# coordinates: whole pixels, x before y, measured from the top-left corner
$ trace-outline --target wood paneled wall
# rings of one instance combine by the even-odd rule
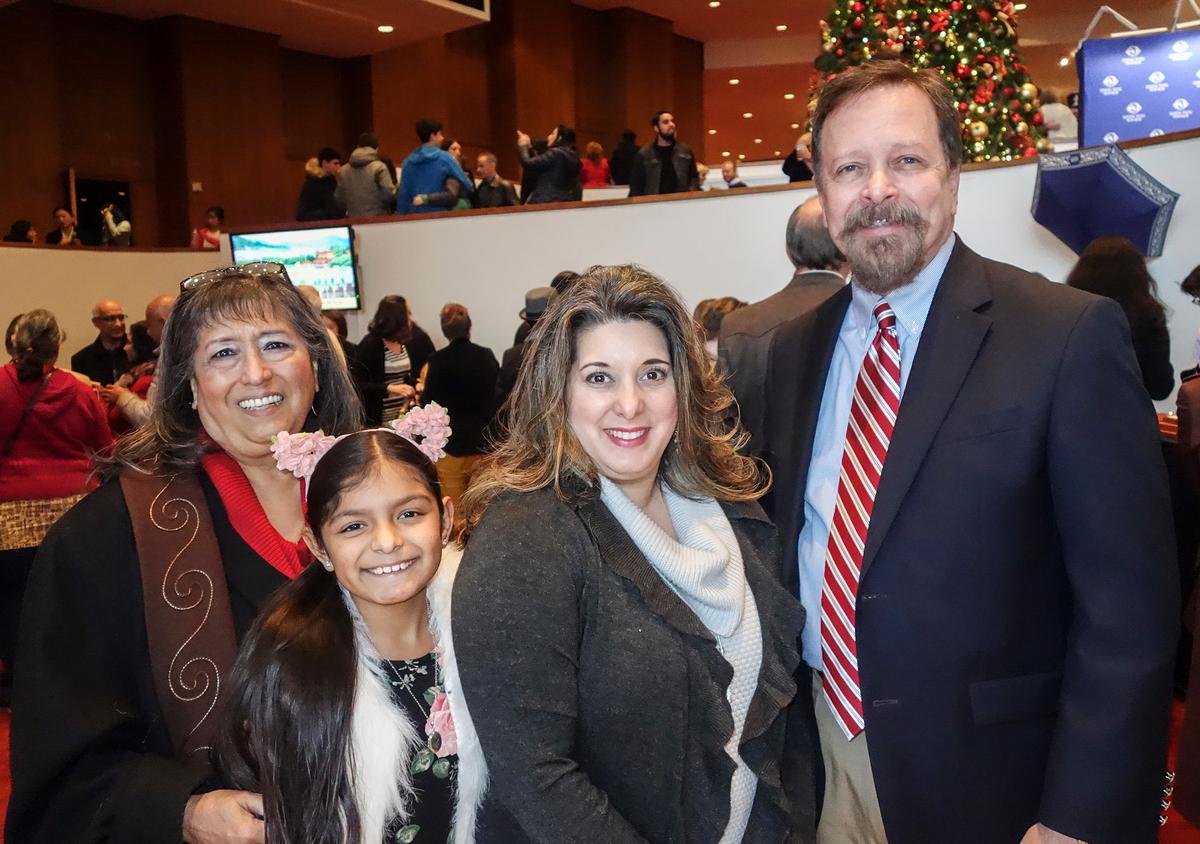
[[[0,197],[0,227],[26,217],[43,233],[52,227],[51,210],[66,199],[66,170],[74,166],[79,176],[130,181],[137,246],[181,246],[210,204],[224,206],[228,226],[271,224],[292,219],[306,160],[327,144],[348,155],[360,131],[373,129],[397,165],[418,144],[413,123],[425,115],[444,121],[447,135],[462,142],[469,166],[485,148],[498,154],[502,173],[517,180],[515,130],[542,137],[560,122],[576,126],[580,146],[598,139],[609,152],[627,127],[648,141],[650,115],[661,107],[675,110],[683,139],[699,147],[703,129],[702,44],[674,35],[669,21],[626,9],[599,12],[575,6],[568,0],[492,0],[492,22],[359,59],[334,59],[282,49],[276,36],[185,17],[141,21],[38,0],[0,6],[0,69],[8,82],[0,92],[0,157],[10,165]]]

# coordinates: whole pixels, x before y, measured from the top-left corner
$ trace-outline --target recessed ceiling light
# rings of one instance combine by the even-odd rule
[[[792,129],[796,129],[800,128],[800,124],[798,123],[792,123],[791,126]]]
[[[717,133],[717,129],[709,129],[707,134],[714,135]]]
[[[739,160],[743,160],[746,158],[745,154],[739,154],[738,157]]]
[[[781,151],[779,150],[775,150],[773,154],[776,158],[777,157],[781,155]]]
[[[1059,59],[1058,64],[1064,67],[1070,64],[1070,59],[1068,56],[1064,56]]]
[[[780,24],[775,26],[775,30],[779,32],[785,32],[789,27],[785,24]]]
[[[793,93],[785,93],[784,98],[786,100],[794,100],[797,96]]]
[[[761,138],[755,138],[754,141],[755,144],[761,144],[763,143],[763,139]]]
[[[727,158],[731,156],[731,152],[729,151],[722,151],[721,155],[726,158]]]
[[[1027,3],[1018,3],[1014,5],[1014,11],[1024,11],[1027,7]]]
[[[389,34],[394,32],[394,26],[390,25],[381,25],[377,27],[377,28],[380,33]]]
[[[745,112],[742,116],[748,119],[753,117],[753,113],[749,112]]]
[[[710,8],[718,8],[721,4],[719,0],[711,0],[708,4]]]
[[[730,85],[734,85],[735,86],[741,83],[739,78],[730,78],[728,81]]]

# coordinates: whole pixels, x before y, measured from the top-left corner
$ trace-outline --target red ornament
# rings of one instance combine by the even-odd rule
[[[1023,154],[1022,152],[1023,157],[1033,157],[1037,155],[1037,151],[1036,148],[1031,146],[1024,149]]]
[[[852,21],[852,29],[858,30],[863,27],[865,22],[863,17],[859,16]]]
[[[856,0],[851,6],[851,11],[856,14],[860,14],[864,11],[865,7],[863,3]]]
[[[958,0],[954,0],[950,4],[950,9],[954,12],[960,12],[962,8],[962,3]]]
[[[837,57],[843,57],[844,55],[844,50],[841,48],[837,48],[836,53]]]
[[[1014,96],[1015,90],[1012,86],[1006,86],[1003,90],[1005,96],[1010,97]]]
[[[967,65],[962,62],[955,67],[955,75],[960,79],[965,79],[969,77],[972,69]]]
[[[969,111],[969,107],[968,103],[964,102],[959,102],[958,107],[959,111],[965,114]]]
[[[1030,120],[1031,123],[1036,126],[1041,126],[1043,122],[1043,116],[1040,111],[1035,113]]]
[[[1014,111],[1019,111],[1021,108],[1021,104],[1019,100],[1014,99],[1009,102],[1009,108]]]
[[[982,23],[987,24],[991,22],[992,16],[990,12],[986,10],[979,10],[979,17]]]

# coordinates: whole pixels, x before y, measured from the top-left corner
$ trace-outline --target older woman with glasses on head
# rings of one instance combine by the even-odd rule
[[[319,318],[276,263],[206,272],[186,280],[167,324],[160,353],[159,384],[149,423],[121,441],[103,471],[105,482],[57,522],[41,547],[30,578],[22,622],[12,725],[13,792],[5,831],[11,841],[234,842],[264,840],[261,800],[256,794],[212,789],[207,743],[219,718],[220,694],[240,641],[267,597],[307,565],[298,479],[277,470],[271,447],[275,433],[322,429],[334,435],[357,429],[358,398]]]
[[[454,589],[453,637],[463,694],[488,763],[491,785],[477,815],[476,842],[571,844],[658,842],[775,842],[807,839],[815,812],[812,748],[803,729],[787,730],[803,609],[779,583],[777,535],[756,502],[768,485],[755,463],[737,452],[746,435],[728,423],[732,398],[706,357],[699,333],[679,298],[665,283],[637,267],[593,267],[552,304],[527,341],[530,347],[514,390],[507,438],[474,481],[465,499],[470,536]]]

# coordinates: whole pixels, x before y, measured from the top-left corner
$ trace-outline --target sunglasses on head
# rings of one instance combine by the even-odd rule
[[[202,286],[229,278],[247,276],[278,279],[289,285],[292,283],[284,265],[276,262],[254,262],[217,269],[207,270],[188,277],[180,282],[180,288],[181,292],[195,289]]]

